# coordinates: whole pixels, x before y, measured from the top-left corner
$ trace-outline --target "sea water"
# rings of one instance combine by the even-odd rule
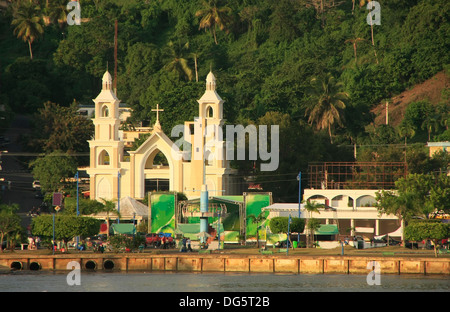
[[[68,272],[49,272],[39,271],[35,272],[13,271],[8,273],[0,274],[0,292],[140,292],[221,292],[225,293],[242,292],[333,292],[337,291],[342,292],[381,292],[385,291],[394,292],[450,292],[450,276],[438,275],[380,275],[379,285],[369,284],[366,275],[352,274],[263,274],[241,273],[179,273],[163,272],[159,273],[151,272],[102,272],[80,271],[78,285],[68,282]]]

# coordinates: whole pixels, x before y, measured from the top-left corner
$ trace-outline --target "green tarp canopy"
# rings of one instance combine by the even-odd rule
[[[135,227],[133,224],[129,224],[123,223],[125,224],[115,224],[111,225],[112,231],[115,234],[129,234],[131,235],[136,233]]]
[[[176,229],[174,233],[181,234],[185,237],[189,238],[192,240],[196,240],[199,238],[195,235],[198,234],[200,231],[200,224],[198,223],[193,223],[189,224],[178,224]]]
[[[184,223],[182,224],[178,224],[177,227],[176,233],[191,234],[198,234],[200,231],[200,224],[198,223],[192,223],[188,224]],[[224,228],[222,222],[220,225],[220,232],[222,233],[224,232]],[[212,227],[217,230],[217,223],[213,223],[215,224],[211,224]]]
[[[177,229],[175,231],[176,234],[181,234],[186,237],[188,237],[193,240],[197,240],[199,236],[197,236],[200,232],[200,224],[198,223],[192,223],[188,224],[184,223],[183,224],[179,224],[177,225]],[[220,232],[224,234],[224,230],[222,222],[220,225]],[[217,223],[211,225],[213,228],[217,230]]]
[[[198,223],[192,223],[188,224],[179,224],[178,223],[177,228],[175,231],[176,233],[189,234],[195,234],[199,233],[200,229],[200,224]]]
[[[339,234],[339,232],[337,226],[338,225],[326,224],[321,224],[319,229],[315,231],[315,235],[334,235]]]

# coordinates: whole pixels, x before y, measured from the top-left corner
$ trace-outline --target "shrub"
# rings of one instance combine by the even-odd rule
[[[275,234],[280,233],[287,233],[288,231],[288,222],[289,218],[287,217],[276,217],[271,219],[269,225],[271,232]],[[304,231],[305,223],[305,219],[299,218],[291,218],[291,223],[289,228],[290,232],[298,232],[300,233]]]

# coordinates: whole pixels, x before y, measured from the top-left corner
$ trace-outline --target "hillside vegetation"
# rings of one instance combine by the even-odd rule
[[[310,161],[354,161],[354,144],[359,145],[358,160],[380,160],[403,161],[406,148],[396,148],[400,143],[410,146],[415,154],[428,155],[423,143],[429,140],[450,140],[448,84],[426,97],[414,98],[403,104],[403,116],[388,126],[375,120],[382,110],[376,108],[389,100],[393,109],[400,100],[398,96],[435,76],[448,82],[450,31],[449,15],[450,5],[447,0],[380,0],[380,25],[367,23],[367,15],[374,11],[367,8],[367,1],[301,0],[162,0],[156,1],[80,0],[82,24],[70,26],[66,22],[65,0],[43,1],[14,1],[1,11],[0,31],[1,85],[0,102],[6,106],[6,111],[36,113],[48,100],[64,107],[73,104],[91,104],[101,87],[101,78],[106,69],[114,74],[114,24],[118,23],[117,96],[135,110],[129,124],[153,124],[156,116],[151,110],[158,102],[165,111],[160,115],[161,125],[167,134],[174,126],[197,116],[197,101],[205,90],[204,81],[211,68],[217,79],[218,92],[225,101],[224,114],[228,124],[280,124],[280,166],[276,172],[262,174],[255,170],[260,167],[252,162],[237,162],[233,164],[244,174],[258,174],[265,190],[271,190],[287,201],[295,200],[297,171],[305,172]],[[33,27],[34,36],[27,36],[20,31],[21,19]],[[384,153],[381,147],[395,150]]]

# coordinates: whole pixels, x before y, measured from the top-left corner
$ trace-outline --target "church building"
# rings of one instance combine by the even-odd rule
[[[226,145],[221,136],[221,128],[224,122],[223,115],[223,101],[216,91],[216,79],[211,71],[206,78],[206,89],[202,97],[198,100],[199,116],[193,121],[189,121],[180,126],[185,140],[191,144],[184,144],[182,150],[164,133],[159,122],[159,113],[164,110],[158,107],[154,110],[157,117],[150,136],[135,151],[128,151],[129,157],[124,150],[125,145],[119,134],[120,121],[119,114],[119,100],[113,91],[111,74],[107,71],[104,75],[102,81],[102,89],[98,96],[93,100],[95,104],[95,116],[93,120],[95,131],[93,139],[89,141],[90,151],[90,166],[86,170],[90,178],[90,199],[116,199],[129,196],[133,198],[142,199],[150,192],[162,190],[182,192],[189,198],[199,197],[202,185],[206,184],[211,196],[234,195],[237,191],[237,184],[235,180],[236,170],[230,168],[229,161],[225,160],[226,150]],[[207,142],[214,142],[210,147]]]

